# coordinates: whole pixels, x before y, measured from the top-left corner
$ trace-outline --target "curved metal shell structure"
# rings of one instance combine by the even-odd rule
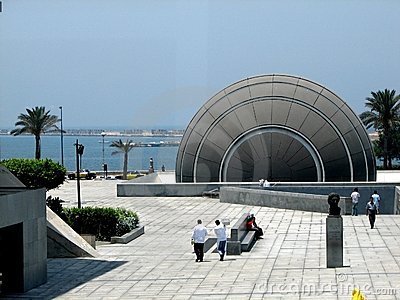
[[[343,100],[325,87],[304,78],[286,75],[264,75],[245,79],[235,83],[219,92],[204,104],[192,119],[186,130],[179,147],[176,164],[176,182],[254,182],[262,178],[274,182],[282,181],[303,182],[370,181],[376,181],[376,172],[375,161],[370,140],[364,126],[358,117]]]

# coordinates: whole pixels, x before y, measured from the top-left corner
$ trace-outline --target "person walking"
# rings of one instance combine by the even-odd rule
[[[374,199],[374,203],[375,205],[377,210],[377,214],[379,214],[380,204],[380,200],[381,202],[380,196],[377,191],[378,190],[374,190],[374,193],[370,196]]]
[[[357,216],[358,214],[358,204],[360,196],[359,191],[358,193],[358,188],[354,188],[354,189],[350,196],[351,196],[352,202],[352,216]]]
[[[194,247],[194,251],[196,255],[196,262],[202,262],[204,257],[204,247],[205,239],[208,233],[206,227],[202,225],[202,220],[198,219],[200,220],[197,220],[197,225],[194,227],[192,235],[192,243]]]
[[[372,230],[374,227],[374,226],[376,218],[377,210],[376,206],[372,197],[370,197],[370,201],[367,203],[366,208],[366,215],[368,215],[371,228]]]
[[[226,250],[226,248],[227,238],[225,225],[221,224],[219,220],[216,220],[215,222],[216,226],[214,228],[215,235],[217,236],[217,250],[219,254],[220,258],[220,261],[223,261]]]

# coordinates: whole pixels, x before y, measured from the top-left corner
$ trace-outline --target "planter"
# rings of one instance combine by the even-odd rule
[[[144,234],[144,226],[140,225],[138,227],[120,237],[117,236],[111,237],[111,243],[117,243],[126,244],[130,242],[138,237],[143,234]]]

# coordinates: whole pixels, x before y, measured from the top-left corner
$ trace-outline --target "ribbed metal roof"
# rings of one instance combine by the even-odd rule
[[[323,86],[309,80],[295,76],[274,74],[253,77],[242,80],[227,87],[215,95],[202,106],[188,125],[179,147],[176,165],[176,182],[213,182],[238,181],[253,182],[263,178],[272,181],[322,181],[374,181],[376,177],[375,161],[370,140],[362,122],[346,103],[335,94]]]

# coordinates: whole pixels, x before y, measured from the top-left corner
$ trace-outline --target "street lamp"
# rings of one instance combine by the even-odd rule
[[[80,161],[84,151],[84,147],[81,143],[80,145],[78,140],[77,138],[75,145],[76,149],[76,164],[77,186],[78,208],[81,208],[81,204],[80,185],[80,171],[81,165]]]
[[[62,106],[59,106],[59,108],[61,112],[61,119],[60,117],[61,125],[61,135],[60,133],[61,139],[61,161],[63,167],[64,165],[64,154],[63,147],[64,149],[63,144],[63,113]]]
[[[105,150],[104,145],[105,141],[104,138],[106,134],[107,133],[103,132],[101,133],[102,139],[102,162],[104,166],[105,160],[104,152]]]
[[[105,162],[105,153],[104,142],[105,144],[104,138],[106,134],[107,133],[103,132],[101,133],[102,137],[102,160],[103,174],[103,178],[106,179],[107,179],[107,164]]]

